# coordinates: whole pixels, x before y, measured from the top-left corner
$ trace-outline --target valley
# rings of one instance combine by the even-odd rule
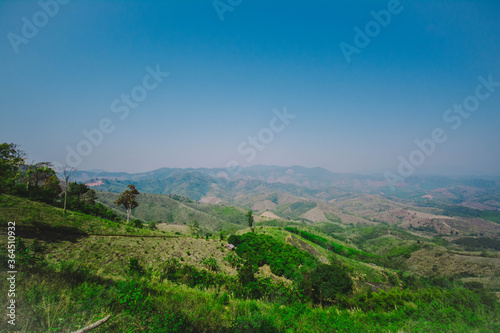
[[[218,170],[164,170],[139,175],[78,173],[77,178],[90,189],[95,189],[98,203],[110,209],[106,216],[115,216],[112,220],[70,211],[63,213],[59,207],[12,195],[0,195],[0,213],[3,225],[12,220],[16,221],[19,247],[28,249],[21,257],[23,284],[18,292],[24,300],[21,313],[35,313],[35,317],[22,316],[20,320],[27,330],[58,328],[59,332],[84,327],[110,313],[112,319],[102,330],[122,330],[131,323],[138,330],[197,332],[202,331],[283,331],[291,329],[307,332],[328,331],[382,331],[382,326],[394,331],[422,331],[430,326],[439,331],[468,331],[487,332],[495,329],[500,323],[492,319],[500,310],[496,295],[500,293],[500,225],[496,222],[499,212],[495,209],[482,210],[470,207],[470,202],[495,204],[498,193],[498,184],[476,182],[478,187],[469,190],[463,202],[425,193],[437,193],[431,186],[424,192],[419,189],[406,190],[406,196],[395,196],[370,187],[360,190],[358,180],[366,176],[322,174],[305,168],[262,167],[244,171],[240,179],[213,178],[209,175]],[[115,204],[125,184],[135,184],[140,192],[129,224],[125,223],[126,209]],[[460,297],[477,299],[475,305],[487,314],[473,322],[465,316],[467,307]],[[37,308],[29,297],[42,297],[48,308]],[[75,303],[71,307],[63,306],[63,294],[70,294]],[[290,322],[284,319],[299,308],[299,322]],[[429,298],[438,310],[430,315]],[[253,214],[254,224],[249,228],[248,211]],[[83,313],[77,321],[72,314],[75,310]],[[55,315],[61,319],[55,325],[49,318]],[[380,325],[378,317],[383,315],[388,321]],[[333,272],[321,271],[322,266],[334,268]],[[211,316],[226,318],[221,321],[210,321]],[[325,322],[317,322],[318,316],[326,316]],[[316,280],[322,274],[330,276],[324,280]],[[448,295],[447,301],[433,293]],[[237,246],[235,252],[227,246],[232,243]],[[99,301],[92,297],[96,293],[102,296]]]

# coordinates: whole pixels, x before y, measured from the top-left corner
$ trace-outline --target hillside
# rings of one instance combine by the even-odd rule
[[[133,212],[132,217],[138,219],[145,221],[154,221],[158,223],[171,223],[187,225],[194,221],[198,222],[200,226],[212,232],[224,229],[236,230],[242,228],[246,223],[245,215],[246,211],[222,204],[197,203],[187,198],[176,195],[159,195],[147,193],[142,193],[137,198],[139,205]],[[99,192],[99,201],[111,208],[123,216],[125,216],[125,211],[123,207],[118,207],[115,202],[119,195],[115,193]]]
[[[222,234],[215,237],[190,237],[164,227],[177,224],[160,224],[158,231],[134,228],[118,223],[70,211],[65,215],[61,209],[13,196],[0,195],[1,226],[5,230],[8,221],[16,220],[17,248],[26,248],[26,252],[17,252],[19,269],[17,321],[26,332],[73,331],[110,315],[112,319],[94,332],[125,331],[180,332],[283,332],[287,331],[324,332],[336,330],[341,332],[424,331],[444,331],[491,332],[500,328],[498,303],[475,281],[464,284],[460,281],[442,280],[431,272],[425,277],[412,270],[413,257],[419,250],[440,251],[441,247],[434,242],[391,227],[353,227],[327,221],[304,227],[302,223],[290,222],[284,231],[277,221],[261,221],[254,234],[247,228],[238,231],[227,240]],[[490,259],[473,268],[482,274],[499,273],[480,269],[492,264]],[[225,247],[228,241],[237,245],[233,253]],[[299,205],[293,209],[307,212],[307,208]],[[7,252],[1,251],[2,262],[6,262]],[[325,280],[315,279],[322,274],[330,277]],[[6,249],[6,238],[2,238],[2,249]],[[182,202],[187,208],[194,202]],[[455,244],[455,253],[461,245]]]
[[[500,179],[493,177],[448,177],[428,175],[418,175],[406,178],[404,182],[398,183],[394,190],[389,187],[384,177],[379,175],[339,174],[320,168],[306,168],[298,166],[287,167],[269,166],[254,166],[241,169],[241,172],[233,174],[222,168],[208,169],[204,168],[198,169],[174,169],[164,168],[145,173],[131,174],[126,173],[81,171],[76,174],[76,181],[94,183],[101,191],[120,192],[131,182],[144,192],[160,194],[176,194],[191,198],[196,201],[206,196],[213,196],[230,203],[241,195],[267,195],[274,192],[287,193],[294,196],[321,199],[327,201],[357,193],[382,194],[383,196],[458,205],[475,209],[498,211],[500,207]],[[102,181],[100,185],[95,181]]]

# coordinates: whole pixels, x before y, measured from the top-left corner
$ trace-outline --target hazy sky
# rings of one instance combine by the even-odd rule
[[[25,150],[31,159],[72,164],[82,170],[97,168],[113,171],[139,172],[164,167],[225,167],[230,160],[242,165],[264,164],[318,166],[341,172],[379,171],[398,168],[400,156],[414,161],[421,168],[458,166],[484,173],[500,173],[500,1],[252,1],[248,0],[110,1],[57,0],[27,1],[0,1],[0,142],[15,142]],[[414,140],[427,140],[422,153],[413,153],[418,147]]]

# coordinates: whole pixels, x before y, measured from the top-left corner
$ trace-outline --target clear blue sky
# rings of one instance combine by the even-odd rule
[[[500,1],[401,1],[389,23],[371,32],[370,43],[352,54],[348,63],[340,46],[344,42],[355,47],[355,27],[376,29],[371,11],[387,10],[392,1],[243,1],[222,14],[223,22],[211,1],[73,1],[48,8],[53,17],[43,13],[38,1],[0,1],[0,141],[18,143],[33,160],[66,162],[67,146],[74,150],[85,137],[81,131],[98,128],[101,119],[109,119],[115,131],[103,135],[102,142],[78,162],[78,169],[99,169],[134,172],[146,171],[162,167],[224,167],[231,159],[242,165],[263,164],[318,166],[341,172],[380,171],[398,168],[398,156],[408,157],[417,147],[413,141],[430,138],[433,129],[442,128],[449,139],[437,146],[419,168],[460,167],[485,173],[500,174],[500,86],[481,102],[477,109],[454,130],[455,121],[442,119],[447,110],[475,93],[479,75],[500,83]],[[113,112],[111,104],[143,83],[148,67],[170,73],[158,84],[151,78],[146,81],[152,89],[123,120],[121,112]],[[275,114],[272,109],[284,110],[297,117],[283,128],[279,121],[274,124],[281,129],[270,141],[268,128]],[[260,133],[267,143],[258,142],[260,152],[247,139]],[[37,21],[40,26],[33,37],[25,24]],[[115,107],[126,105],[120,99]]]

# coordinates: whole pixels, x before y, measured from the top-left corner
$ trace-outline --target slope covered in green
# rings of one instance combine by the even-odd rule
[[[26,332],[72,332],[107,316],[111,316],[109,321],[92,332],[407,332],[492,332],[500,329],[498,300],[476,284],[465,284],[445,279],[430,279],[395,271],[382,273],[392,277],[384,284],[377,284],[364,275],[361,268],[368,265],[343,256],[332,256],[326,265],[321,258],[329,251],[317,244],[276,227],[256,228],[255,233],[242,231],[228,239],[237,245],[236,251],[228,251],[222,236],[201,238],[183,236],[129,227],[123,224],[69,211],[66,215],[58,208],[12,196],[2,195],[0,199],[1,227],[5,234],[7,221],[16,221],[20,237],[17,241],[18,284],[16,289],[18,304],[17,326]],[[2,237],[0,255],[2,263],[7,261],[6,238]],[[53,236],[55,232],[60,235],[78,235],[69,239]],[[8,281],[1,279],[0,288],[5,291]],[[7,330],[6,322],[2,320],[0,330]],[[329,240],[327,235],[317,235]],[[267,265],[272,270],[266,273]]]

